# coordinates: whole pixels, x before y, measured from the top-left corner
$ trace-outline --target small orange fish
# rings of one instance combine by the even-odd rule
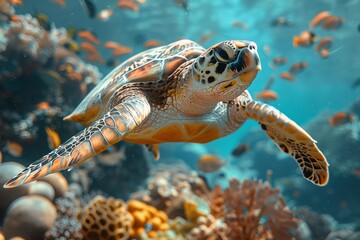
[[[322,28],[328,30],[334,30],[339,28],[345,23],[345,19],[341,18],[337,16],[328,16],[324,21],[322,25]]]
[[[106,63],[104,59],[97,53],[88,53],[85,58],[87,61],[95,63],[104,64]]]
[[[84,40],[88,41],[97,45],[101,42],[94,36],[94,34],[87,30],[83,30],[78,32],[78,36]]]
[[[11,15],[10,20],[12,22],[20,22],[21,20],[20,16],[18,15]]]
[[[61,145],[61,141],[59,135],[56,131],[48,127],[45,128],[45,129],[47,136],[48,145],[50,149],[54,149]]]
[[[336,113],[333,117],[329,119],[329,124],[332,126],[337,126],[352,122],[355,120],[355,115],[353,114],[348,113],[348,112],[343,111],[341,112]]]
[[[119,44],[118,43],[109,41],[110,42],[106,42],[104,45],[105,48],[112,49],[112,57],[116,57],[122,55],[131,53],[133,51],[132,48],[127,47]]]
[[[260,99],[267,102],[269,101],[273,101],[278,99],[278,94],[275,92],[271,90],[264,90],[264,91],[257,93],[256,93],[255,97],[258,99]]]
[[[70,80],[81,81],[83,80],[83,77],[81,72],[75,71],[74,66],[70,63],[66,63],[61,65],[58,67],[58,70],[66,75]]]
[[[202,44],[207,41],[214,36],[214,32],[209,32],[207,33],[200,37],[202,38],[199,39],[199,43]]]
[[[154,40],[149,40],[145,42],[144,47],[147,49],[157,47],[161,45],[161,42],[157,40],[156,40],[152,39]]]
[[[87,53],[98,53],[98,51],[91,43],[87,42],[82,42],[84,43],[80,43],[82,44],[80,45],[83,51]]]
[[[88,92],[87,84],[85,82],[81,82],[80,87],[81,96],[83,97],[86,96],[86,95]]]
[[[293,39],[293,45],[294,47],[303,46],[309,46],[313,44],[317,39],[317,35],[314,33],[310,31],[304,31],[298,36],[294,36]]]
[[[214,172],[218,170],[224,165],[224,161],[223,161],[218,157],[215,155],[208,154],[206,155],[201,156],[197,163],[197,168],[201,171],[205,173],[209,173]]]
[[[63,7],[67,6],[66,5],[65,0],[53,0],[53,2]]]
[[[352,170],[353,174],[357,176],[358,177],[360,177],[360,170],[359,169],[356,169]]]
[[[278,56],[274,58],[272,62],[272,63],[274,66],[278,66],[285,65],[288,61],[288,59],[286,57]]]
[[[242,144],[238,145],[232,152],[232,155],[236,157],[238,157],[242,156],[245,152],[249,151],[250,147],[249,146],[244,144]]]
[[[11,5],[22,5],[23,4],[23,0],[8,0],[7,2]]]
[[[309,25],[310,28],[312,28],[318,25],[323,23],[327,17],[331,16],[329,12],[327,11],[321,11],[323,12],[319,12],[312,20]]]
[[[296,190],[292,192],[292,197],[296,198],[300,197],[301,193],[301,191],[297,190]]]
[[[2,163],[3,156],[1,150],[0,153],[0,163]]]
[[[137,12],[139,11],[139,8],[134,1],[130,0],[119,0],[117,4],[117,7],[121,8],[125,8],[130,9]]]
[[[288,20],[284,17],[279,17],[275,19],[271,22],[272,27],[273,26],[290,26],[294,24]]]
[[[99,15],[97,16],[100,21],[108,21],[113,14],[113,10],[111,9],[105,9],[101,11],[97,14]]]
[[[246,23],[245,23],[241,21],[236,20],[232,22],[232,26],[236,28],[241,28],[243,30],[247,31],[249,29]]]
[[[282,72],[280,75],[281,78],[286,80],[293,81],[296,79],[294,77],[291,73],[287,72]]]
[[[48,102],[42,101],[44,102],[41,102],[36,105],[36,109],[39,110],[46,110],[50,109],[50,104]]]
[[[308,63],[304,61],[305,62],[301,62],[295,63],[291,66],[289,71],[290,71],[291,74],[296,74],[302,71],[306,68],[307,68],[308,64]]]
[[[20,144],[13,141],[7,141],[5,148],[10,155],[17,158],[22,156],[23,151],[23,147]]]
[[[317,45],[316,44],[315,50],[319,53],[321,57],[326,58],[329,56],[330,52],[329,50],[334,40],[332,37],[324,37],[322,38],[321,38]]]

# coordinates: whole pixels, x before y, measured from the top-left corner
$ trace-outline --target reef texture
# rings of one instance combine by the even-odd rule
[[[132,217],[132,221],[133,225],[130,234],[130,238],[145,238],[147,237],[152,238],[157,236],[158,232],[162,232],[169,229],[168,221],[168,217],[165,212],[157,210],[155,207],[146,204],[137,200],[130,200],[128,203],[128,210]]]
[[[59,198],[55,200],[56,207],[57,211],[57,218],[54,223],[51,229],[45,233],[45,239],[49,240],[62,239],[68,239],[79,240],[83,239],[83,234],[82,236],[81,229],[82,225],[79,219],[81,212],[80,201],[76,199],[69,197]]]
[[[210,191],[205,181],[195,171],[191,171],[183,165],[175,164],[172,166],[158,166],[150,178],[146,190],[138,192],[132,195],[133,198],[138,199],[165,211],[170,218],[174,218],[178,216],[185,217],[185,214],[183,206],[184,202],[184,197],[189,193],[193,193],[199,196],[205,197]]]
[[[290,239],[295,236],[298,226],[298,221],[294,216],[292,212],[286,205],[285,201],[279,193],[279,190],[271,188],[269,184],[258,181],[253,182],[245,179],[241,184],[237,179],[232,179],[229,186],[222,194],[217,186],[213,191],[210,205],[213,216],[221,217],[229,228],[229,239]]]
[[[65,47],[74,40],[67,37],[66,29],[53,27],[48,32],[39,24],[38,20],[30,15],[16,15],[9,1],[0,1],[0,16],[10,16],[17,19],[3,21],[0,30],[0,148],[4,147],[9,140],[14,141],[22,146],[24,153],[22,157],[26,158],[24,164],[30,163],[34,156],[40,156],[52,148],[46,138],[45,128],[48,127],[60,133],[60,138],[63,140],[69,137],[79,130],[79,126],[74,123],[63,123],[62,118],[71,112],[81,100],[93,87],[99,81],[101,76],[97,68],[83,61],[72,51]],[[14,156],[5,152],[4,157],[11,160],[20,156]]]
[[[131,228],[131,215],[127,211],[126,205],[123,201],[112,198],[105,199],[104,197],[100,196],[96,196],[85,208],[81,221],[82,225],[81,231],[85,239],[116,240],[124,240],[129,239],[129,236]]]

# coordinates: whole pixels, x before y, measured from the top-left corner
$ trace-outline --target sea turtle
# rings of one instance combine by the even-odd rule
[[[324,186],[328,180],[328,165],[325,157],[316,145],[316,141],[299,126],[275,108],[263,103],[253,101],[247,90],[261,68],[257,47],[255,42],[235,40],[223,41],[207,49],[190,40],[181,40],[171,44],[148,50],[136,55],[117,67],[91,91],[74,111],[64,119],[80,122],[88,127],[51,152],[32,164],[3,186],[11,188],[37,179],[51,173],[79,165],[91,157],[103,151],[121,140],[141,144],[147,144],[158,159],[158,144],[166,142],[183,142],[206,143],[234,132],[249,118],[258,121],[261,126],[282,151],[289,154],[296,160],[302,171],[305,178],[317,185]]]

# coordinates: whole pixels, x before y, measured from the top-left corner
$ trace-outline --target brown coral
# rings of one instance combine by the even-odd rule
[[[156,237],[159,231],[165,231],[169,229],[168,221],[168,217],[165,212],[157,210],[155,207],[146,204],[140,201],[136,200],[130,200],[128,203],[128,210],[131,214],[133,218],[133,226],[130,236],[133,238],[138,238],[143,236],[141,235],[145,235],[151,238]],[[151,230],[147,231],[147,226],[149,226]]]
[[[92,240],[96,239],[103,240],[125,240],[129,238],[130,231],[131,227],[131,215],[127,212],[126,205],[123,201],[115,199],[111,197],[106,199],[101,196],[97,196],[84,208],[84,214],[81,221],[82,223],[82,233],[85,239]]]
[[[230,181],[230,185],[226,191],[221,194],[219,187],[215,188],[211,198],[211,210],[213,215],[223,218],[230,230],[228,237],[231,239],[248,240],[271,239],[291,239],[295,234],[298,227],[298,220],[293,216],[292,211],[287,208],[285,201],[279,193],[279,190],[271,188],[269,184],[258,181],[253,182],[248,180],[241,182],[235,179]]]

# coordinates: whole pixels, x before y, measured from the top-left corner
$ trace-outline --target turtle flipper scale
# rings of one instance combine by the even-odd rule
[[[316,145],[316,141],[303,129],[293,121],[279,111],[275,108],[266,104],[253,101],[249,101],[242,106],[245,106],[245,113],[247,117],[258,121],[267,134],[283,152],[291,155],[297,162],[305,178],[315,184],[321,186],[323,186],[327,184],[329,178],[328,165],[326,158]]]
[[[116,106],[101,118],[75,136],[74,136],[54,150],[33,163],[4,185],[4,188],[12,188],[38,179],[51,173],[67,169],[71,167],[79,165],[91,157],[103,151],[112,145],[123,139],[124,135],[130,132],[145,119],[150,113],[150,106],[145,98],[137,97],[133,97]]]

